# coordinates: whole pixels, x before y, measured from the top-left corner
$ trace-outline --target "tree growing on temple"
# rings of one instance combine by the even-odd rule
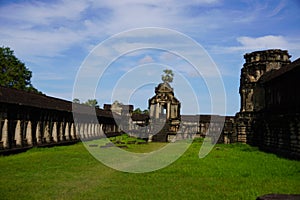
[[[98,103],[96,99],[89,99],[84,103],[83,104],[94,107],[99,107]]]
[[[72,102],[75,103],[80,104],[80,102],[81,104],[80,99],[76,98],[74,98]]]
[[[173,80],[174,75],[173,71],[169,69],[165,69],[164,71],[163,69],[164,75],[162,75],[162,81],[166,83],[171,83]]]
[[[31,82],[32,72],[26,67],[24,63],[19,60],[14,54],[13,50],[12,50],[8,47],[0,47],[0,85],[5,87],[14,88],[22,90],[29,91],[38,92],[38,90],[32,86]]]

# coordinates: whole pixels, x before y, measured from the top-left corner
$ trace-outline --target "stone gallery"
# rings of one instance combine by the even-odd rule
[[[273,49],[245,54],[245,64],[241,70],[240,85],[241,107],[239,112],[235,116],[195,115],[181,115],[180,110],[181,102],[174,96],[174,90],[166,79],[155,88],[155,95],[149,99],[149,114],[139,114],[133,113],[134,105],[123,105],[117,108],[112,105],[105,104],[104,109],[91,107],[79,104],[73,106],[80,106],[80,114],[84,120],[78,121],[73,118],[72,109],[72,102],[47,96],[8,88],[0,87],[0,152],[7,152],[30,148],[34,146],[44,146],[73,143],[82,139],[87,140],[113,136],[120,134],[124,131],[150,141],[160,141],[167,142],[173,140],[176,135],[180,134],[185,138],[193,134],[197,137],[211,136],[214,131],[221,131],[221,136],[217,138],[211,138],[221,143],[228,143],[241,142],[256,146],[263,150],[268,151],[296,159],[300,159],[300,94],[298,89],[300,73],[300,58],[291,63],[289,53],[285,50]],[[126,119],[127,124],[119,124],[117,118]],[[218,121],[211,122],[212,117],[226,119]],[[96,115],[96,119],[89,116],[92,109]],[[144,127],[142,132],[136,133],[141,129],[137,127]]]

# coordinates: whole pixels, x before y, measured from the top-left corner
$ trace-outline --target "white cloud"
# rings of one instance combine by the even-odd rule
[[[261,49],[280,48],[285,48],[289,45],[285,38],[282,36],[266,35],[268,36],[259,37],[255,38],[249,37],[241,37],[237,38],[237,40],[242,46],[242,48],[249,49]]]
[[[81,1],[64,0],[51,4],[37,1],[33,2],[13,3],[6,6],[0,7],[0,18],[19,21],[28,25],[34,26],[39,25],[49,25],[49,23],[53,23],[55,19],[68,20],[76,20],[80,18],[80,14],[87,8],[89,2]],[[11,11],[14,11],[12,15]]]
[[[97,38],[98,42],[104,39],[109,35],[133,28],[146,27],[152,26],[159,27],[179,27],[178,24],[185,24],[191,20],[183,17],[184,10],[187,6],[200,5],[212,5],[219,2],[215,0],[187,1],[189,2],[169,0],[163,3],[156,0],[145,2],[135,0],[119,1],[95,1],[83,0],[79,1],[64,0],[50,3],[40,2],[21,2],[8,4],[0,7],[0,20],[3,22],[0,26],[0,43],[13,48],[23,57],[30,59],[30,56],[47,56],[52,57],[60,55],[76,44],[88,48],[91,44],[93,39]],[[105,10],[107,13],[101,15]],[[93,13],[89,13],[91,9]],[[30,51],[27,50],[30,46]]]
[[[149,63],[154,62],[154,60],[151,56],[147,55],[145,56],[141,59],[139,61],[140,64]]]
[[[293,52],[299,56],[300,54],[300,38],[296,37],[285,37],[281,35],[264,35],[266,36],[258,37],[252,37],[244,36],[236,38],[236,41],[241,45],[235,46],[224,47],[220,46],[213,46],[210,51],[216,54],[232,53],[239,52],[247,52],[260,50],[273,49],[280,49],[287,50],[291,52]]]

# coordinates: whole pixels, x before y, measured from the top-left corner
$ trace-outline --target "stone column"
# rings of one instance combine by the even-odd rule
[[[104,136],[103,125],[104,124],[100,124],[99,129],[99,133],[101,137]]]
[[[99,135],[99,124],[95,124],[95,128],[94,126],[95,130],[95,136],[98,137]]]
[[[60,122],[59,135],[59,139],[60,141],[64,141],[64,134],[63,127],[64,129],[63,125],[64,127],[64,122]]]
[[[82,134],[84,137],[82,138],[88,138],[88,124],[86,123],[84,123],[84,129],[82,133]]]
[[[71,127],[70,128],[71,130],[70,131],[71,139],[74,140],[76,139],[76,136],[74,123],[71,123]]]
[[[80,130],[78,134],[81,139],[84,138],[84,133],[83,135],[84,131],[84,126],[85,124],[84,123],[80,123],[79,127],[79,131]]]
[[[74,121],[73,125],[74,127],[74,133],[77,140],[79,137],[80,128],[79,123],[75,123]]]
[[[113,132],[117,132],[117,128],[118,128],[116,124],[113,124]]]
[[[21,125],[21,121],[19,120],[17,120],[17,123],[15,129],[15,137],[14,137],[16,142],[16,146],[19,147],[23,146],[22,145],[22,140]]]
[[[69,127],[69,123],[67,122],[66,122],[65,133],[65,138],[68,142],[70,139]]]
[[[170,117],[170,109],[171,111],[170,107],[170,103],[167,103],[167,107],[166,114],[167,119],[171,118]]]
[[[37,144],[42,144],[42,138],[41,131],[40,122],[38,122],[36,128],[36,136]]]
[[[93,131],[93,136],[96,137],[97,135],[97,124],[93,123],[93,124],[92,128],[93,126],[92,133]]]
[[[3,142],[3,148],[10,148],[9,140],[8,135],[8,120],[6,119],[5,118],[4,123],[2,130],[2,137],[1,141]]]
[[[91,138],[92,136],[92,125],[93,124],[89,123],[86,125],[88,126],[87,131],[88,138]]]
[[[160,110],[160,106],[158,102],[155,107],[155,118],[158,119],[159,118]]]
[[[26,135],[27,145],[32,146],[33,145],[32,134],[32,125],[31,121],[28,121],[28,123],[26,129]]]
[[[47,143],[50,143],[51,142],[51,138],[49,124],[51,122],[47,122],[45,123],[44,132],[44,137]]]
[[[57,122],[54,122],[52,131],[52,135],[53,141],[57,143],[58,141],[57,126]]]

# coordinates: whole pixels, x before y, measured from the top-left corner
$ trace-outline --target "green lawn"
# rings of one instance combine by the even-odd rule
[[[184,155],[168,167],[151,173],[133,174],[116,171],[105,166],[91,156],[81,143],[73,145],[48,148],[34,148],[27,152],[0,158],[0,199],[250,199],[254,199],[258,196],[269,193],[300,193],[300,162],[280,158],[272,154],[267,154],[247,145],[238,144],[226,145],[217,145],[211,153],[203,159],[198,159],[198,153],[201,143],[198,141],[193,143]],[[129,145],[128,151],[144,151],[163,146],[160,142],[151,144]]]

